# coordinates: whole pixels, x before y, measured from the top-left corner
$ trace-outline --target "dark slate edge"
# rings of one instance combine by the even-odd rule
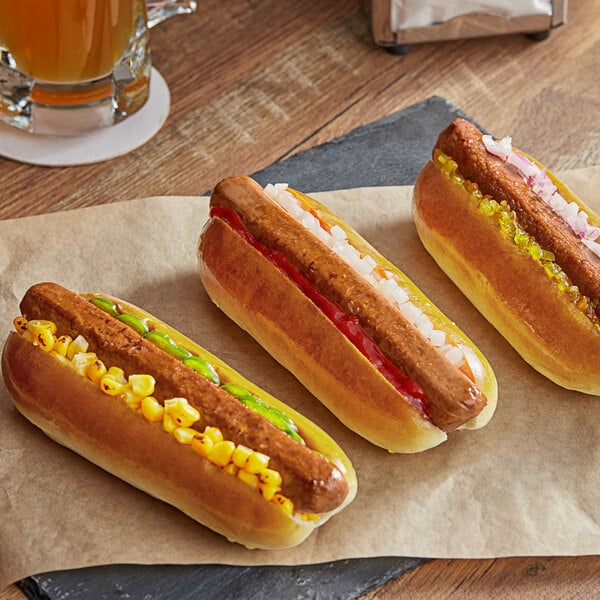
[[[412,185],[423,166],[429,159],[439,133],[456,117],[471,119],[445,99],[434,96],[425,101],[358,128],[339,138],[299,153],[276,163],[252,175],[262,185],[269,183],[284,182],[297,189],[308,193],[341,189],[401,185]]]
[[[186,566],[166,565],[114,565],[35,575],[20,582],[19,586],[29,598],[40,600],[114,600],[124,598],[131,600],[182,600],[187,597],[196,600],[225,600],[229,599],[260,600],[267,598],[326,598],[330,600],[351,600],[422,564],[427,559],[416,559],[383,557],[366,560],[362,559],[345,560],[322,564],[287,567],[225,567],[221,565]]]

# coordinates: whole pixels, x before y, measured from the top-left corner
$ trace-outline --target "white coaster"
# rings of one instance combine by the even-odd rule
[[[34,135],[0,122],[0,155],[11,159],[30,164],[55,167],[87,164],[99,162],[125,154],[139,147],[152,138],[161,128],[169,114],[170,104],[170,95],[168,87],[164,79],[156,69],[152,68],[148,100],[140,110],[120,123],[77,136]]]

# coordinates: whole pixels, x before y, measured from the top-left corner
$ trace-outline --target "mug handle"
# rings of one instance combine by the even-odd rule
[[[173,16],[183,14],[189,14],[196,11],[197,3],[195,0],[146,0],[147,8],[147,24],[149,29],[165,20]]]

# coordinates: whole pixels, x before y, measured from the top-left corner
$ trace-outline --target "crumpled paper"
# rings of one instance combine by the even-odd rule
[[[24,291],[37,281],[52,280],[77,291],[98,291],[118,296],[142,307],[206,347],[257,384],[309,416],[334,437],[354,462],[360,486],[355,501],[298,547],[283,551],[251,551],[226,541],[169,506],[129,486],[46,437],[15,410],[2,384],[0,393],[0,587],[37,572],[113,563],[174,564],[293,565],[363,557],[387,556],[478,558],[523,555],[579,555],[600,553],[600,428],[600,399],[561,389],[531,369],[479,314],[432,261],[420,243],[410,216],[411,187],[386,187],[316,194],[407,274],[451,318],[473,339],[491,362],[500,385],[497,414],[483,430],[455,432],[439,447],[418,455],[393,455],[373,446],[344,427],[286,371],[210,302],[196,274],[196,244],[209,207],[207,198],[159,197],[0,222],[0,340],[6,337]],[[600,200],[592,194],[600,185],[600,166],[564,175],[596,212],[600,212]]]

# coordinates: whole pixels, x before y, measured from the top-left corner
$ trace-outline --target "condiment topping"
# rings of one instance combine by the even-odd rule
[[[482,139],[487,151],[515,168],[534,193],[570,226],[573,232],[580,238],[582,243],[600,258],[600,227],[588,224],[589,216],[575,201],[568,202],[558,191],[556,186],[546,172],[512,148],[512,141],[510,137],[505,137],[498,141],[493,139],[491,135],[483,135]]]
[[[247,229],[237,214],[231,209],[220,206],[212,206],[210,212],[211,217],[217,217],[223,220],[236,232],[256,249],[285,275],[307,296],[377,369],[392,385],[406,397],[411,406],[416,409],[423,418],[430,420],[427,405],[427,400],[421,386],[400,371],[383,353],[373,340],[368,336],[355,316],[347,313],[338,305],[325,296],[297,269],[293,265],[283,253],[268,247],[257,240]]]
[[[343,228],[338,225],[330,226],[319,217],[318,213],[304,202],[303,195],[284,184],[265,185],[265,192],[302,225],[325,243],[352,268],[356,271],[370,284],[376,287],[431,344],[439,349],[451,363],[458,367],[465,364],[466,360],[463,349],[448,338],[446,332],[436,327],[431,320],[411,299],[408,291],[400,285],[392,272],[379,266],[372,256],[362,253],[353,246]]]
[[[593,304],[588,297],[582,294],[577,286],[573,284],[566,274],[554,260],[554,254],[544,249],[519,225],[517,215],[508,205],[505,201],[498,202],[490,196],[483,194],[475,183],[465,179],[458,173],[458,166],[456,162],[437,148],[434,153],[434,162],[451,181],[465,190],[475,204],[486,216],[495,221],[503,236],[512,241],[520,251],[528,255],[534,260],[541,264],[546,274],[555,286],[570,299],[574,306],[586,316],[600,333],[600,320],[596,315]]]
[[[304,440],[300,436],[296,425],[286,414],[259,398],[251,394],[246,389],[236,385],[237,394],[233,394],[229,389],[230,384],[222,384],[217,370],[207,361],[180,346],[167,334],[154,328],[150,322],[141,319],[135,315],[121,312],[120,307],[104,297],[97,296],[90,298],[90,302],[105,312],[131,327],[138,333],[161,349],[201,375],[201,376],[226,390],[252,410],[256,412],[300,443],[304,444]]]
[[[88,342],[81,336],[74,337],[57,335],[55,322],[44,320],[28,320],[21,316],[14,319],[13,323],[16,331],[23,337],[98,386],[106,394],[123,402],[150,422],[162,424],[163,430],[172,435],[180,444],[189,446],[194,451],[208,459],[211,463],[251,486],[267,500],[277,505],[288,515],[294,512],[293,502],[281,494],[282,477],[279,472],[269,468],[270,456],[224,439],[219,428],[208,426],[201,432],[193,427],[200,419],[200,412],[188,403],[187,399],[179,397],[167,399],[161,403],[154,396],[156,382],[150,374],[131,374],[127,376],[121,368],[114,366],[107,368],[94,352],[88,352]],[[296,513],[302,520],[315,520],[318,516],[305,513]]]

